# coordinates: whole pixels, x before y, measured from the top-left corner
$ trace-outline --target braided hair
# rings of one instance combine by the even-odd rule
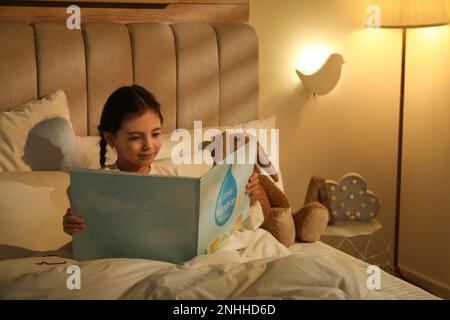
[[[114,134],[120,129],[123,122],[126,118],[141,115],[148,110],[155,112],[163,124],[163,117],[160,110],[160,105],[153,95],[141,86],[137,85],[130,86],[124,86],[114,91],[107,100],[102,112],[98,129],[101,138],[100,143],[100,164],[101,168],[105,167],[107,146],[107,142],[103,133],[108,132]]]

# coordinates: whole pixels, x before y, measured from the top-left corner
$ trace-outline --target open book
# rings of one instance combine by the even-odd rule
[[[253,171],[254,165],[250,164],[217,164],[200,177],[161,176],[102,170],[72,170],[70,176],[71,184],[69,194],[70,203],[76,214],[85,218],[87,226],[85,230],[73,235],[73,255],[76,260],[86,260],[106,258],[137,258],[157,260],[179,263],[198,255],[213,253],[225,243],[231,235],[246,223],[249,213],[250,201],[249,196],[245,194],[245,187]]]

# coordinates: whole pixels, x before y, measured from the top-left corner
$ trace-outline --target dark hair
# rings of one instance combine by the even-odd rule
[[[108,132],[115,134],[121,127],[124,120],[131,117],[142,115],[145,111],[150,110],[156,113],[163,124],[163,117],[160,110],[160,105],[151,93],[142,87],[137,85],[132,85],[119,88],[112,93],[107,100],[103,109],[98,129],[101,137],[100,144],[100,166],[105,168],[106,154],[106,149],[107,143],[103,133]]]

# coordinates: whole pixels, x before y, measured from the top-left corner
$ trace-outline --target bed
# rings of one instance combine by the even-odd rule
[[[62,217],[68,205],[66,190],[69,183],[68,167],[81,163],[88,168],[98,166],[98,140],[96,128],[103,105],[108,95],[117,87],[135,83],[143,86],[155,93],[162,106],[164,116],[165,148],[156,160],[162,163],[170,161],[170,132],[177,128],[193,129],[194,120],[201,120],[203,127],[225,128],[230,126],[272,128],[276,126],[274,118],[258,119],[258,46],[257,35],[250,25],[239,23],[179,23],[170,25],[158,23],[84,23],[81,30],[68,30],[64,23],[41,22],[30,24],[15,22],[0,22],[0,136],[0,194],[0,299],[321,299],[436,299],[436,297],[380,270],[380,289],[368,289],[368,264],[321,243],[296,243],[287,249],[257,224],[262,215],[257,205],[252,211],[253,225],[240,230],[217,252],[211,255],[199,256],[179,265],[159,261],[132,259],[106,259],[81,262],[72,259],[68,248],[71,238],[62,232]],[[70,288],[69,278],[74,268],[81,271],[81,288]],[[208,166],[185,166],[186,174],[200,175]],[[34,133],[36,123],[55,118],[61,119]],[[108,161],[114,161],[114,154],[108,153]],[[34,144],[28,143],[34,134]]]

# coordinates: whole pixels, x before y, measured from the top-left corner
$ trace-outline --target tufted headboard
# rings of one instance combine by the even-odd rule
[[[177,128],[193,128],[193,120],[203,120],[203,126],[229,125],[258,118],[258,43],[256,34],[251,26],[241,23],[220,23],[216,24],[192,23],[178,23],[170,25],[157,23],[137,23],[129,24],[107,23],[84,23],[81,30],[69,30],[63,22],[41,22],[29,24],[10,22],[0,22],[0,110],[5,110],[33,99],[37,99],[61,89],[66,93],[71,113],[71,119],[77,136],[98,135],[96,129],[103,106],[110,93],[120,86],[138,84],[150,90],[160,103],[165,121],[162,130],[167,132]]]

